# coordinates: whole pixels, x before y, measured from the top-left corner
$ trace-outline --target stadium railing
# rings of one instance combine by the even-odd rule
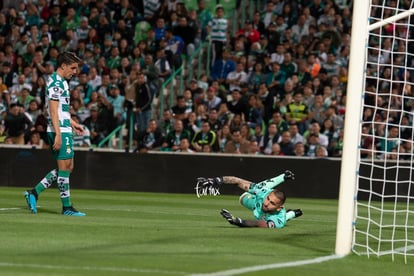
[[[195,78],[198,80],[203,72],[208,76],[209,76],[210,70],[210,50],[209,52],[211,42],[209,40],[201,43],[201,44],[188,59],[188,73],[187,84],[191,79]],[[195,76],[194,75],[194,70],[192,70],[194,63],[195,60],[197,64],[197,66]],[[205,52],[206,54],[206,58],[205,63],[203,56]]]
[[[168,102],[167,100],[168,107],[171,107],[173,102],[174,102],[175,90],[175,86],[176,76],[178,75],[180,76],[178,86],[182,88],[184,85],[183,65],[181,65],[178,69],[174,70],[170,77],[166,80],[164,82],[161,86],[158,97],[153,102],[153,110],[157,110],[158,108],[158,115],[156,111],[154,114],[153,112],[154,116],[158,116],[158,118],[161,118],[164,111],[166,109],[165,104],[166,106],[166,100],[165,96],[168,96]]]
[[[125,124],[124,124],[117,127],[99,143],[96,147],[98,148],[102,148],[106,143],[108,148],[113,148],[123,149],[123,131],[125,127]],[[119,145],[114,147],[114,144],[118,144]]]

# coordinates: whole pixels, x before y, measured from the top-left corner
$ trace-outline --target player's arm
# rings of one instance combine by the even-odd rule
[[[294,180],[295,178],[295,174],[289,170],[286,170],[285,172],[275,177],[261,181],[262,182],[257,183],[259,187],[260,186],[265,186],[270,189],[273,189],[282,183],[287,180]]]
[[[233,216],[230,212],[225,209],[222,209],[220,213],[224,219],[226,219],[230,224],[235,225],[241,227],[253,227],[268,228],[270,227],[268,223],[264,220],[244,220],[238,217]]]
[[[208,188],[213,187],[211,188],[216,188],[218,189],[222,184],[236,185],[245,191],[248,191],[250,186],[253,182],[238,177],[232,176],[221,176],[219,177],[213,177],[209,178],[201,177],[197,178],[197,186]]]
[[[77,135],[82,135],[84,134],[84,130],[82,125],[79,124],[72,119],[70,119],[70,122],[71,126]]]
[[[197,180],[198,185],[201,185],[205,187],[213,187],[217,188],[224,184],[236,185],[240,188],[245,191],[249,191],[252,186],[253,182],[248,180],[233,176],[221,176],[219,177],[215,177],[209,178],[199,177]],[[291,171],[287,170],[282,174],[276,177],[269,179],[263,181],[258,183],[271,189],[275,188],[275,187],[283,182],[288,179],[294,180],[294,175]]]
[[[57,151],[61,148],[62,140],[60,128],[59,113],[58,115],[59,101],[57,100],[50,100],[49,103],[51,121],[56,134],[53,146],[53,150]]]
[[[244,225],[239,227],[255,227],[264,228],[268,228],[268,225],[266,221],[264,220],[242,220]]]
[[[237,185],[239,188],[245,191],[248,191],[252,183],[252,182],[238,177],[232,176],[224,176],[222,177],[223,181],[223,184]]]

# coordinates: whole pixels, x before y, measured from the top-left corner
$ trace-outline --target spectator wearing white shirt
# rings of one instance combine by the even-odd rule
[[[211,64],[214,64],[215,60],[221,58],[222,54],[227,42],[227,38],[228,20],[224,16],[224,10],[222,5],[218,4],[216,7],[216,16],[209,22],[208,27],[210,37],[212,45],[211,47],[212,51],[212,57]]]
[[[266,10],[262,13],[261,17],[264,24],[266,28],[267,28],[274,19],[274,18],[276,15],[274,4],[272,1],[267,1],[266,8]]]
[[[78,147],[91,147],[90,132],[89,128],[85,125],[81,123],[80,118],[76,115],[72,114],[71,117],[74,121],[81,125],[83,129],[83,133],[80,135],[74,133],[73,140],[73,146]]]
[[[17,83],[12,86],[9,90],[10,94],[10,101],[12,102],[16,102],[18,97],[23,89],[28,89],[30,92],[32,89],[32,85],[27,82],[25,74],[22,73],[18,75],[17,79]]]
[[[291,140],[294,145],[295,145],[298,143],[300,143],[305,144],[306,142],[303,136],[299,133],[299,129],[297,123],[295,122],[291,122],[289,126],[289,131],[291,136]]]
[[[206,94],[206,101],[205,99],[206,106],[208,111],[212,109],[214,109],[218,110],[219,108],[220,103],[222,102],[221,98],[217,96],[217,92],[215,88],[216,87],[210,87],[208,88]]]
[[[340,65],[337,60],[335,56],[332,52],[329,52],[327,55],[327,59],[325,63],[323,64],[322,68],[324,68],[327,72],[328,76],[331,77],[339,74],[339,71]]]
[[[317,122],[313,122],[309,128],[309,136],[312,134],[319,138],[319,144],[327,148],[329,144],[329,140],[327,136],[321,133],[320,130],[321,128],[319,123]]]
[[[230,72],[227,76],[226,82],[229,86],[229,90],[231,91],[236,90],[241,90],[241,85],[244,84],[242,83],[247,84],[248,80],[248,76],[246,72],[244,71],[243,70],[243,64],[239,62],[239,63],[236,64],[236,68],[235,71]]]
[[[89,26],[88,18],[84,16],[82,17],[81,18],[80,23],[78,27],[77,26],[75,33],[76,31],[76,37],[80,40],[86,40],[88,36],[89,31],[91,28],[90,24]]]
[[[102,77],[99,75],[98,74],[96,67],[92,66],[94,67],[90,67],[89,75],[89,79],[88,84],[95,90],[100,86],[102,85]]]
[[[157,68],[159,73],[159,77],[163,83],[170,75],[171,73],[171,67],[166,57],[165,50],[163,49],[158,49],[156,53],[156,59],[157,57],[155,64],[154,64],[156,68]]]
[[[285,49],[283,45],[284,44],[278,44],[276,47],[276,52],[271,54],[271,63],[277,62],[278,64],[282,64],[284,60]]]
[[[299,42],[301,41],[303,36],[305,36],[309,35],[309,27],[306,23],[306,19],[305,15],[300,15],[297,21],[297,24],[293,25],[292,28],[292,32],[293,38],[295,42]]]

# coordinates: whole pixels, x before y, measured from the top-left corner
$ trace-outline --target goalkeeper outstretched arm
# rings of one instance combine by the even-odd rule
[[[250,187],[253,182],[238,177],[232,176],[223,176],[223,184],[234,184],[236,185],[241,189],[245,191],[248,191]]]
[[[233,216],[230,212],[225,209],[222,209],[220,213],[224,219],[226,219],[230,224],[235,225],[241,227],[256,227],[267,228],[269,227],[268,223],[264,220],[244,220],[238,217]]]
[[[286,225],[284,221],[278,219],[272,220],[267,221],[263,219],[257,220],[245,220],[235,216],[231,214],[228,210],[224,209],[222,209],[220,213],[224,219],[226,219],[230,224],[235,225],[241,227],[250,227],[273,228],[282,228]],[[289,209],[286,214],[286,219],[289,220],[298,217],[302,216],[302,210],[300,209],[293,210]]]
[[[197,185],[196,189],[203,188],[212,188],[219,189],[220,186],[224,184],[231,184],[236,185],[241,189],[248,192],[254,182],[247,180],[234,176],[222,176],[220,177],[215,177],[209,178],[199,177],[197,180]],[[288,179],[294,180],[294,175],[291,171],[287,170],[285,172],[273,178],[267,179],[258,183],[270,189],[274,188]]]

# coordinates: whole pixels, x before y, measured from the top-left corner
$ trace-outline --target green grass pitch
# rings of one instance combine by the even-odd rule
[[[38,214],[33,215],[28,210],[23,196],[24,188],[0,187],[0,275],[58,275],[199,275],[356,275],[412,275],[414,260],[410,259],[406,265],[402,257],[398,255],[393,263],[387,255],[382,258],[351,255],[344,258],[335,258],[322,262],[316,262],[333,255],[335,245],[337,200],[324,200],[287,198],[286,208],[301,208],[305,215],[292,221],[283,229],[238,228],[227,223],[219,214],[220,208],[226,208],[239,217],[250,218],[251,213],[239,205],[237,196],[226,195],[198,198],[194,195],[99,191],[72,189],[72,197],[76,208],[87,213],[87,217],[65,217],[60,214],[61,207],[57,189],[51,189],[40,195]]]

